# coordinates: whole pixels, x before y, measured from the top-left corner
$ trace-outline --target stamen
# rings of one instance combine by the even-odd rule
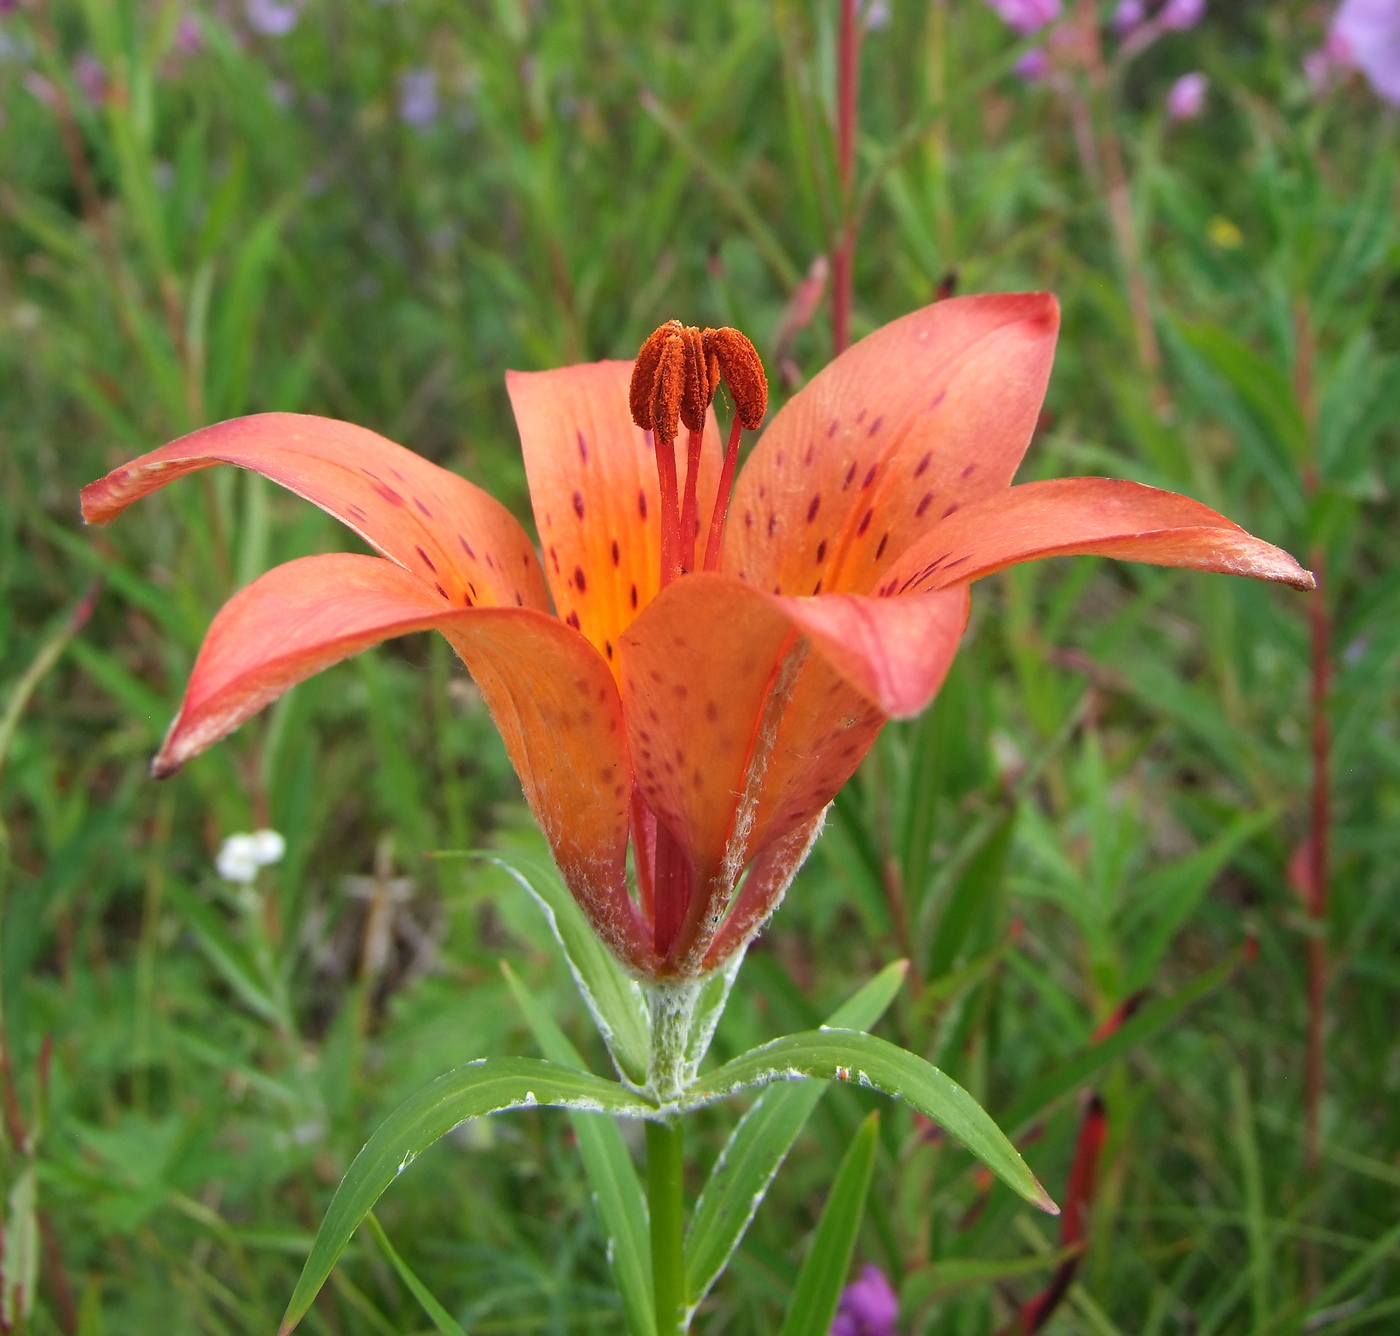
[[[719,569],[720,554],[743,428],[754,430],[760,426],[766,413],[768,386],[761,360],[751,341],[738,330],[726,328],[705,330],[703,338],[708,361],[713,368],[710,379],[717,384],[715,377],[721,375],[728,386],[735,410],[709,531],[703,569],[709,571]]]
[[[651,434],[656,455],[662,503],[662,588],[679,574],[694,569],[698,521],[698,479],[706,413],[722,378],[727,385],[736,408],[706,547],[704,570],[716,569],[743,428],[758,429],[767,408],[767,379],[755,347],[742,333],[729,327],[699,331],[673,320],[659,327],[642,345],[634,366],[629,389],[630,413],[638,426]],[[679,498],[674,443],[682,422],[688,430],[686,476],[683,503]]]

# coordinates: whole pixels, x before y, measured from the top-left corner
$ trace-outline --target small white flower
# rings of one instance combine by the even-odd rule
[[[216,870],[222,879],[236,884],[251,885],[261,868],[279,862],[285,853],[285,838],[275,830],[265,829],[250,833],[242,833],[229,836],[223,841],[216,858]]]

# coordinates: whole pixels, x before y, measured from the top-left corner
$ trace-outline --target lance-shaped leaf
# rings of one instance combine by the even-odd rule
[[[514,879],[534,898],[549,924],[583,998],[613,1058],[626,1078],[640,1085],[645,1080],[649,1042],[649,1019],[644,998],[637,982],[629,977],[595,934],[556,870],[542,861],[514,851],[495,852],[491,859]]]
[[[685,1248],[687,1297],[691,1306],[698,1305],[721,1274],[753,1218],[777,1172],[827,1088],[825,1083],[803,1081],[782,1084],[765,1089],[732,1133],[697,1200]],[[907,973],[908,961],[897,961],[886,967],[832,1014],[826,1024],[835,1029],[866,1030],[875,1024],[894,999]]]
[[[633,1336],[655,1336],[655,1319],[647,1203],[631,1157],[615,1121],[604,1115],[574,1112],[569,1115],[585,1169],[608,1240],[608,1255],[629,1329]],[[547,1061],[586,1072],[586,1062],[536,997],[525,987],[504,960],[500,968]]]
[[[801,1268],[780,1336],[825,1336],[831,1328],[863,1215],[878,1141],[878,1112],[872,1112],[864,1121],[842,1161],[821,1216],[813,1244]]]
[[[1024,1199],[1053,1215],[1059,1210],[1007,1138],[971,1095],[945,1074],[916,1055],[876,1037],[848,1030],[822,1030],[790,1035],[754,1049],[702,1078],[686,1092],[685,1107],[693,1107],[732,1095],[744,1089],[780,1081],[807,1078],[848,1081],[899,1098],[940,1125]]]
[[[285,1336],[294,1329],[331,1272],[346,1244],[385,1189],[421,1152],[460,1123],[472,1118],[521,1107],[556,1107],[641,1117],[655,1112],[652,1105],[622,1085],[536,1059],[486,1057],[453,1070],[410,1097],[379,1128],[353,1162],[330,1204],[285,1314],[278,1336]]]

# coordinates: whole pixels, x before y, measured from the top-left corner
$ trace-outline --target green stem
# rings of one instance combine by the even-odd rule
[[[683,1134],[680,1119],[673,1118],[646,1122],[648,1205],[649,1211],[657,1336],[683,1336],[688,1328],[684,1279],[683,1242]]]

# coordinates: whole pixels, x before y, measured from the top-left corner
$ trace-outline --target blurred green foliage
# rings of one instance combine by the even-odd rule
[[[225,597],[278,560],[353,543],[318,512],[230,470],[183,481],[107,532],[77,526],[77,488],[127,457],[210,420],[268,408],[322,412],[375,427],[528,509],[501,372],[629,353],[661,318],[741,326],[757,340],[783,393],[827,359],[827,316],[795,323],[793,295],[844,217],[832,161],[834,1],[315,0],[303,6],[30,0],[0,17],[0,676],[2,739],[5,1320],[36,1333],[271,1333],[334,1183],[377,1122],[406,1092],[467,1057],[530,1051],[529,1032],[496,967],[506,957],[597,1063],[601,1057],[535,910],[502,873],[437,851],[535,841],[491,721],[442,642],[415,636],[311,680],[165,785],[144,775],[210,617]],[[1086,1083],[1105,1096],[1110,1133],[1085,1261],[1049,1331],[1158,1334],[1384,1330],[1400,1315],[1396,994],[1400,984],[1400,541],[1392,521],[1400,471],[1400,252],[1396,122],[1357,81],[1313,102],[1298,63],[1320,36],[1311,4],[1237,0],[1102,77],[1025,86],[1007,73],[1017,51],[989,8],[972,0],[895,4],[862,43],[855,318],[857,335],[945,290],[1053,289],[1065,307],[1064,333],[1045,419],[1022,477],[1098,471],[1184,490],[1325,569],[1333,664],[1332,972],[1320,1171],[1307,1168],[1301,1128],[1307,922],[1288,863],[1308,827],[1308,600],[1251,582],[1079,560],[1015,569],[977,589],[971,635],[943,695],[923,720],[891,728],[837,805],[818,853],[746,967],[715,1053],[807,1026],[888,958],[915,961],[887,1032],[950,1071],[1017,1137],[1051,1191],[1063,1188]],[[381,1203],[382,1238],[362,1234],[304,1328],[337,1336],[430,1330],[400,1271],[405,1260],[469,1332],[616,1332],[622,1321],[567,1120],[519,1113],[466,1126],[424,1157]],[[856,1251],[900,1280],[906,1331],[978,1336],[998,1330],[1062,1257],[1044,1223],[896,1106],[882,1119],[867,1220]],[[706,1333],[776,1330],[831,1181],[867,1103],[847,1089],[828,1096],[699,1322]],[[237,894],[212,871],[220,838],[258,825],[286,834],[286,859]],[[1214,81],[1203,120],[1169,125],[1160,104],[1171,77],[1198,66]],[[1095,1049],[1095,1029],[1144,989],[1148,1000],[1114,1042]],[[736,1117],[723,1107],[701,1117],[703,1162]],[[299,13],[285,35],[255,32],[250,11]],[[96,613],[70,640],[66,618],[96,580]],[[1146,293],[1160,368],[1133,320]],[[1113,219],[1115,144],[1131,212]]]

